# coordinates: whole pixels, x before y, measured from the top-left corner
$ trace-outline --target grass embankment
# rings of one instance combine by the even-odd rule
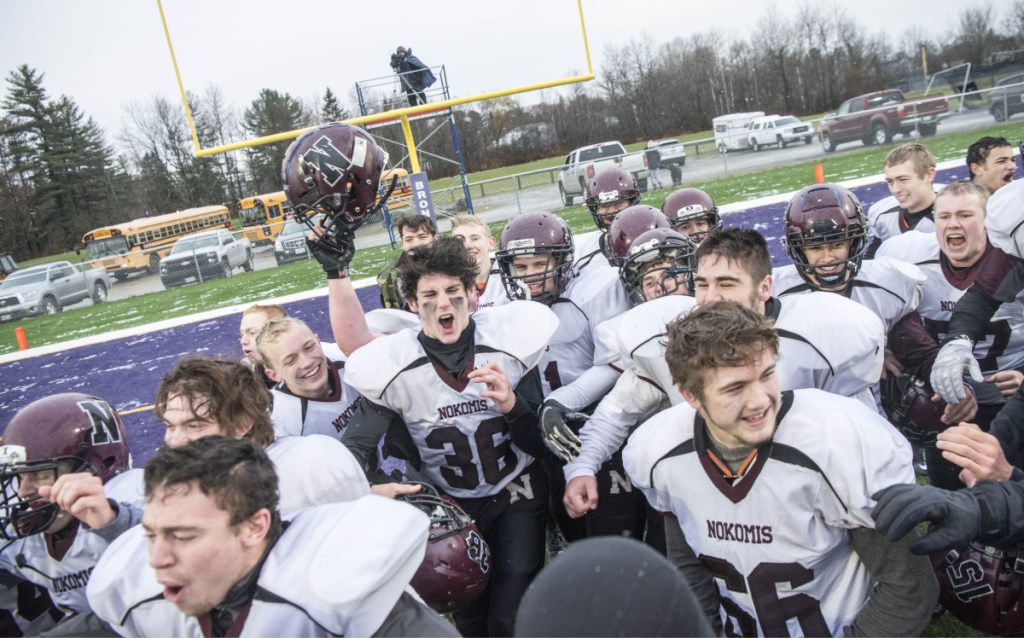
[[[145,324],[178,316],[310,290],[325,285],[321,270],[315,262],[308,261],[195,285],[186,286],[170,291],[159,291],[127,299],[3,325],[0,329],[0,355],[17,350],[14,327],[21,326],[25,328],[31,346],[41,346]],[[704,189],[721,205],[796,190],[813,181],[813,165],[821,162],[828,180],[841,181],[880,173],[888,147],[858,149],[832,154],[819,161],[773,167],[765,170],[687,185]],[[970,132],[936,136],[925,141],[938,162],[964,157],[968,145],[983,135],[1005,136],[1015,142],[1020,133],[1019,121]],[[400,251],[383,246],[361,249],[355,256],[352,269],[354,279],[375,275],[382,266]],[[577,206],[559,211],[576,233],[593,230],[593,221],[584,206]],[[663,190],[643,195],[643,203],[659,207],[671,191]],[[507,175],[538,167],[539,161],[530,164],[500,169]],[[495,236],[500,235],[503,222],[491,224]],[[77,256],[72,252],[58,256],[77,263]],[[473,181],[482,178],[483,174],[473,174]]]

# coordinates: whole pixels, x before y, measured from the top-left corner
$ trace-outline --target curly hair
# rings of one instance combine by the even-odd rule
[[[1004,137],[984,136],[970,145],[968,148],[966,158],[966,164],[969,171],[971,170],[972,164],[984,164],[987,160],[988,156],[993,149],[1007,147],[1012,148],[1010,142]]]
[[[686,316],[672,321],[668,326],[668,341],[665,355],[673,381],[685,391],[700,399],[704,397],[705,372],[716,368],[744,366],[754,362],[761,353],[767,351],[777,357],[779,349],[779,340],[776,331],[764,316],[736,302],[724,300],[701,306]]]
[[[474,287],[478,270],[478,266],[459,239],[450,237],[443,237],[429,245],[418,247],[405,252],[398,261],[398,269],[402,295],[407,299],[415,300],[419,280],[425,275],[438,274],[455,277],[468,289]]]
[[[272,402],[271,396],[264,383],[252,369],[235,360],[198,356],[189,356],[178,361],[172,369],[165,374],[158,390],[154,410],[156,417],[163,420],[168,401],[175,396],[183,397],[194,414],[204,405],[210,418],[217,423],[226,435],[238,438],[248,438],[264,448],[273,442],[275,437],[270,417]]]

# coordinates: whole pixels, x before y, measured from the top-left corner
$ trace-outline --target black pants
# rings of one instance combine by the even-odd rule
[[[406,89],[407,98],[410,106],[416,106],[419,104],[426,104],[427,102],[424,91],[416,91],[412,89]]]
[[[528,467],[501,492],[493,497],[474,499],[457,499],[460,506],[475,520],[491,551],[492,569],[487,589],[475,602],[453,614],[457,629],[464,636],[512,636],[514,622],[520,601],[530,583],[543,566],[545,558],[545,527],[548,516],[548,486],[547,477],[540,463],[535,462]]]
[[[942,457],[940,450],[933,446],[926,446],[925,451],[925,456],[930,484],[936,487],[948,490],[957,490],[966,487],[959,479],[960,467]],[[988,431],[991,423],[1003,405],[979,405],[977,415],[971,420],[984,431]]]
[[[598,488],[598,506],[584,517],[588,537],[613,535],[630,537],[643,541],[647,515],[647,501],[641,492],[633,486],[622,464],[622,450],[620,449],[607,461],[601,467],[596,476]]]

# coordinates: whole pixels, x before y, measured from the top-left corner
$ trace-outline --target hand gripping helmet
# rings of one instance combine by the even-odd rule
[[[861,203],[853,193],[844,187],[830,183],[816,183],[801,190],[791,199],[785,211],[783,244],[802,278],[816,288],[830,288],[841,285],[854,277],[860,268],[867,246],[867,222],[864,216]],[[846,261],[813,266],[808,263],[803,248],[810,246],[817,246],[849,240],[849,251]],[[834,272],[822,272],[822,267],[843,266]]]
[[[544,303],[552,302],[565,290],[573,276],[574,244],[572,232],[562,219],[549,213],[525,213],[513,219],[505,227],[501,236],[496,257],[506,292],[511,299],[527,299],[530,285],[541,288],[541,292],[532,295],[532,299]],[[543,272],[518,274],[514,267],[514,259],[518,257],[531,257],[549,255],[548,265]]]
[[[620,210],[628,206],[636,205],[640,202],[641,194],[632,175],[628,172],[619,168],[607,168],[596,174],[589,182],[587,186],[585,202],[598,228],[602,230],[606,230],[617,211],[603,215],[598,212],[598,207],[602,205],[622,203]]]
[[[931,401],[932,394],[923,381],[912,374],[906,372],[900,375],[888,374],[880,383],[882,407],[890,422],[911,442],[921,446],[933,446],[936,440],[936,435],[949,427],[941,421],[945,403],[936,404]]]
[[[632,303],[638,305],[647,301],[644,291],[643,282],[645,276],[652,273],[658,273],[659,297],[675,293],[681,285],[692,295],[694,287],[693,276],[696,265],[694,261],[697,246],[690,238],[671,229],[657,228],[643,233],[633,241],[629,254],[620,270],[620,277]]]
[[[669,221],[657,208],[642,204],[629,207],[617,214],[609,229],[604,244],[609,264],[620,268],[628,256],[631,247],[635,239],[646,231],[658,228],[667,229],[671,228]]]
[[[311,129],[295,139],[287,149],[282,165],[282,178],[286,195],[295,212],[296,217],[311,227],[310,216],[317,213],[327,214],[321,244],[331,248],[331,235],[341,232],[351,233],[369,216],[385,203],[393,188],[393,183],[378,201],[378,187],[387,159],[387,154],[367,132],[349,124],[335,123]]]
[[[50,526],[61,510],[53,503],[41,504],[38,496],[23,498],[18,495],[19,477],[24,472],[52,472],[51,479],[55,480],[59,469],[67,472],[93,472],[106,483],[115,476],[130,469],[131,463],[125,428],[117,412],[102,399],[84,394],[67,393],[53,395],[33,402],[18,412],[11,420],[0,439],[0,535],[8,539],[40,533]]]
[[[962,551],[954,550],[932,553],[931,558],[940,588],[939,600],[951,614],[969,626],[986,634],[1005,636],[1019,636],[1024,630],[1024,559],[1015,551],[1006,551],[973,543]]]
[[[491,557],[489,547],[472,520],[449,496],[440,496],[432,487],[422,484],[420,492],[398,497],[421,510],[430,517],[429,539],[424,560],[410,582],[415,590],[431,608],[440,613],[448,613],[459,610],[478,598],[487,587],[491,570]]]
[[[722,227],[721,218],[712,198],[702,190],[694,188],[683,188],[672,193],[668,196],[660,209],[669,220],[673,227],[678,230],[679,226],[685,223],[701,219],[706,219],[708,223],[708,230],[686,233],[693,242],[699,245],[710,231]]]

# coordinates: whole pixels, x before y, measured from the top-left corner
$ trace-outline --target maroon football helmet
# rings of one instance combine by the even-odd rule
[[[922,380],[910,373],[906,372],[900,375],[888,374],[880,383],[882,407],[891,423],[904,434],[906,438],[915,444],[925,446],[934,445],[937,434],[949,427],[941,421],[946,403],[935,404],[930,400],[933,394]]]
[[[416,591],[431,608],[440,613],[449,613],[459,610],[479,597],[487,587],[491,570],[491,557],[488,545],[469,516],[447,495],[441,496],[430,486],[421,483],[421,492],[397,497],[423,510],[430,518],[429,538],[424,559],[410,583]]]
[[[693,294],[693,274],[696,266],[694,259],[697,246],[690,238],[673,230],[659,227],[643,233],[634,240],[624,263],[620,269],[620,277],[632,303],[638,305],[648,300],[644,292],[643,281],[645,276],[654,272],[659,272],[659,297],[676,293],[680,287],[685,288],[689,294]]]
[[[868,227],[861,203],[853,193],[844,187],[830,183],[816,183],[801,190],[791,199],[785,211],[783,244],[802,278],[816,288],[832,288],[853,279],[861,266],[867,246],[866,240]],[[802,248],[835,243],[849,240],[850,246],[848,256],[844,263],[832,263],[813,266],[808,263]],[[821,268],[842,265],[836,272],[823,273]]]
[[[354,228],[383,204],[385,197],[378,202],[378,186],[388,155],[368,133],[352,125],[338,123],[321,126],[307,131],[294,140],[287,150],[282,165],[282,178],[286,195],[300,220],[318,212],[325,213],[333,223],[345,228]]]
[[[560,217],[547,213],[525,213],[513,219],[504,227],[499,243],[496,258],[507,294],[512,299],[523,299],[528,298],[545,303],[553,302],[566,288],[573,277],[574,245],[572,233],[568,226]],[[515,257],[531,257],[545,254],[551,257],[545,272],[520,274],[515,271],[514,262]],[[535,287],[543,284],[544,291],[531,297],[528,293],[531,284]],[[547,286],[548,281],[553,282],[553,286]]]
[[[1024,630],[1024,559],[1017,551],[1006,551],[973,543],[962,551],[954,550],[932,553],[931,558],[940,588],[939,600],[951,614],[972,628],[987,634],[1003,636],[1019,636]]]
[[[629,207],[617,214],[608,231],[604,245],[609,263],[619,268],[628,256],[631,247],[635,239],[645,232],[657,228],[667,229],[671,228],[669,221],[659,210],[648,205],[639,204]]]
[[[695,188],[683,188],[672,193],[668,196],[660,209],[669,220],[673,227],[678,230],[680,225],[699,219],[706,219],[708,223],[708,230],[686,233],[693,242],[699,245],[710,231],[722,226],[721,218],[712,198],[705,191]]]
[[[106,402],[96,397],[77,393],[55,394],[33,402],[21,410],[11,419],[0,439],[0,535],[8,539],[40,533],[52,524],[61,509],[54,503],[39,506],[37,497],[22,499],[18,494],[19,475],[24,472],[53,472],[53,480],[60,473],[91,471],[106,482],[131,468],[131,460],[124,426],[117,412]]]
[[[622,208],[640,203],[641,194],[632,175],[628,172],[619,168],[607,168],[595,175],[587,185],[587,195],[585,201],[599,230],[606,230],[615,216],[615,212],[603,214],[598,212],[598,206],[612,204],[622,204]]]

